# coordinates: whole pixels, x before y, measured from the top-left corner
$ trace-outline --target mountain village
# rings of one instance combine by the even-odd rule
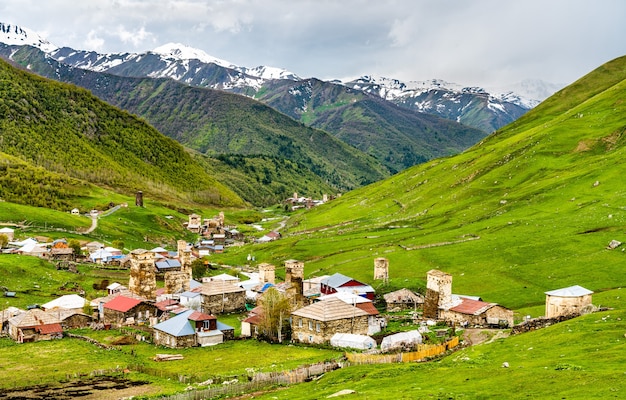
[[[76,328],[107,329],[135,327],[145,333],[140,337],[162,347],[176,348],[214,346],[229,340],[255,338],[283,343],[300,343],[310,345],[328,345],[372,354],[420,350],[431,358],[436,352],[424,350],[430,345],[446,352],[459,344],[457,330],[472,328],[510,329],[514,332],[523,332],[594,311],[591,291],[579,286],[567,287],[546,292],[546,317],[532,320],[526,319],[516,326],[512,311],[498,304],[483,301],[479,295],[452,294],[452,275],[433,269],[426,276],[426,293],[420,293],[410,288],[378,294],[372,285],[385,283],[389,278],[390,268],[388,259],[380,257],[373,260],[371,282],[362,282],[340,273],[306,277],[304,262],[291,259],[284,261],[284,281],[277,281],[275,265],[261,262],[256,265],[229,267],[232,272],[192,279],[192,264],[196,259],[208,266],[211,253],[220,253],[236,239],[242,239],[236,228],[225,226],[223,212],[212,218],[204,219],[192,213],[184,227],[200,236],[195,246],[179,239],[175,252],[159,247],[150,250],[135,249],[124,255],[120,250],[95,242],[84,244],[85,256],[77,257],[64,239],[42,244],[33,239],[15,240],[13,228],[2,228],[0,232],[10,240],[5,252],[44,258],[76,273],[76,261],[129,270],[128,282],[114,282],[106,285],[106,296],[92,299],[82,298],[83,290],[62,296],[46,303],[29,306],[27,310],[9,307],[1,311],[2,333],[19,343],[59,339]],[[389,319],[402,312],[411,315],[413,329],[395,333],[387,329]],[[219,321],[221,315],[232,313],[243,315],[235,338],[235,328]],[[278,318],[263,306],[274,307],[277,301],[267,302],[263,298],[277,296],[285,301]],[[4,296],[9,299],[18,295],[10,288],[4,288]],[[269,320],[278,321],[278,325],[268,324]],[[279,236],[267,236],[273,241]]]

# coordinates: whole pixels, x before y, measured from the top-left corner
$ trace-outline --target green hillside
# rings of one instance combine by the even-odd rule
[[[458,153],[485,137],[485,132],[447,119],[397,106],[376,96],[338,84],[311,79],[295,82],[285,80],[269,81],[255,97],[276,109],[309,126],[327,131],[343,141],[376,158],[394,173],[434,158]]]
[[[339,271],[370,282],[375,257],[384,256],[390,260],[390,287],[423,287],[426,273],[430,268],[439,268],[454,275],[453,290],[457,293],[474,294],[517,310],[543,305],[544,291],[578,284],[595,291],[624,286],[626,279],[622,272],[626,254],[620,249],[606,250],[611,239],[626,242],[626,192],[623,186],[626,119],[626,57],[610,62],[561,91],[513,124],[502,129],[462,154],[429,162],[407,170],[388,179],[354,191],[324,206],[292,218],[282,241],[256,248],[256,260],[279,262],[289,258],[305,260],[307,276]],[[229,262],[245,262],[242,255],[231,255]],[[543,312],[540,307],[532,312]]]
[[[380,162],[320,130],[309,128],[263,104],[246,97],[210,89],[192,87],[169,79],[131,78],[75,69],[46,57],[41,51],[27,46],[22,47],[0,46],[0,54],[45,77],[75,84],[88,89],[102,100],[142,117],[162,133],[188,147],[210,157],[206,164],[218,180],[232,189],[249,202],[256,205],[273,204],[285,198],[285,194],[297,190],[310,196],[350,190],[389,176],[389,172]],[[268,167],[267,159],[273,160]]]
[[[0,153],[13,157],[1,156],[3,168],[11,172],[10,177],[4,176],[0,196],[28,204],[55,207],[67,207],[69,197],[81,195],[79,188],[87,183],[110,188],[129,195],[140,189],[150,197],[205,204],[242,206],[243,202],[238,196],[214,179],[175,141],[164,136],[137,118],[106,104],[84,89],[47,80],[17,69],[1,60],[0,65]],[[21,168],[11,168],[16,162],[15,157],[32,166]],[[45,199],[46,194],[52,198]]]

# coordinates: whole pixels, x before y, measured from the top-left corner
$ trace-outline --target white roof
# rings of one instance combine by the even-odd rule
[[[159,253],[168,252],[168,250],[167,250],[162,247],[157,247],[151,250],[151,252],[155,253]]]
[[[399,346],[403,344],[418,344],[422,343],[422,337],[421,333],[417,330],[410,331],[402,332],[387,336],[383,339],[380,346],[383,351],[389,350]]]
[[[3,228],[0,228],[0,233],[13,233],[14,231],[14,230],[10,228],[6,228],[7,227]]]
[[[369,349],[376,348],[376,341],[372,338],[368,336],[364,335],[360,335],[347,333],[336,333],[331,337],[330,342],[331,346],[338,347],[345,347],[366,350],[364,349]]]
[[[591,294],[594,292],[577,285],[568,287],[551,291],[545,292],[545,294],[550,296],[565,297],[579,297]]]
[[[210,277],[212,281],[213,280],[234,281],[239,281],[239,278],[225,273],[222,273],[222,274]]]
[[[319,300],[322,301],[334,298],[336,298],[348,304],[356,304],[370,302],[372,301],[355,293],[349,292],[340,291],[329,295],[324,295],[319,297]]]
[[[74,309],[83,308],[85,304],[86,300],[82,297],[76,294],[69,295],[65,295],[58,298],[42,305],[43,310],[62,309]]]
[[[109,290],[111,290],[116,289],[120,287],[124,287],[124,286],[117,282],[115,282],[105,287]]]

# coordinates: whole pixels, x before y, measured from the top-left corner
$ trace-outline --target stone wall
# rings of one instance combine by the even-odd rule
[[[366,335],[368,334],[368,315],[351,318],[322,322],[300,316],[294,316],[292,320],[292,340],[303,343],[308,343],[321,344],[329,342],[332,336],[336,333],[348,333]]]
[[[592,294],[575,297],[546,296],[546,318],[553,318],[561,315],[580,314],[583,308],[592,304]]]
[[[137,295],[151,300],[156,298],[156,282],[154,254],[145,250],[140,251],[134,251],[130,253],[130,261],[131,265],[130,270],[129,286],[128,287],[131,292]]]
[[[182,269],[184,270],[178,271],[169,271],[164,274],[164,278],[166,293],[171,294],[184,292],[189,290],[190,286],[190,281],[192,277],[187,268]]]
[[[203,299],[202,310],[205,313],[212,315],[233,312],[238,312],[245,311],[245,291],[229,293],[208,295],[202,294]]]
[[[155,329],[154,334],[153,340],[155,345],[161,345],[166,347],[175,348],[183,348],[196,346],[197,342],[195,333],[192,335],[177,337]]]

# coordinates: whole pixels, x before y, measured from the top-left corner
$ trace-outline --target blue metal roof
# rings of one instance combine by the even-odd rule
[[[176,337],[186,336],[195,334],[195,330],[191,323],[189,322],[188,318],[191,313],[196,312],[193,310],[187,310],[165,321],[158,324],[154,325],[154,328]]]

